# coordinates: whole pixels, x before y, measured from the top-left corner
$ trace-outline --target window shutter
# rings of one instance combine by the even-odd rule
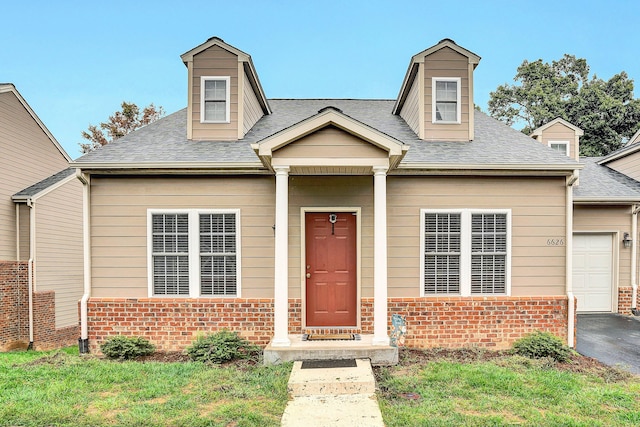
[[[471,251],[471,294],[499,294],[506,293],[506,268],[507,246],[507,214],[472,214],[471,221],[472,244]]]
[[[202,295],[235,295],[237,291],[237,274],[236,267],[237,261],[236,236],[236,215],[232,213],[222,213],[218,214],[201,214],[199,227],[200,233],[200,290]]]
[[[426,213],[424,219],[425,238],[424,281],[424,294],[460,294],[460,278],[461,222],[460,214],[450,213]]]

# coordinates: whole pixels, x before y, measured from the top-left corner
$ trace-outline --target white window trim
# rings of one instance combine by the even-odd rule
[[[200,123],[230,123],[230,76],[201,76],[200,81]],[[220,121],[216,120],[205,120],[205,81],[209,80],[224,80],[226,83],[225,105],[226,109],[225,116],[225,120]]]
[[[512,246],[511,242],[512,232],[511,209],[420,209],[420,297],[441,297],[460,296],[467,297],[471,296],[475,297],[490,296],[511,296],[511,264]],[[460,293],[427,294],[424,289],[425,275],[425,213],[456,214],[460,214],[461,218],[460,267]],[[471,287],[471,218],[472,214],[506,214],[507,220],[507,248],[505,272],[506,276],[505,281],[505,294],[471,294]]]
[[[147,209],[147,261],[148,295],[151,298],[241,298],[241,234],[240,209]],[[200,290],[200,277],[199,214],[223,214],[231,213],[235,214],[236,224],[236,294],[232,295],[201,295]],[[155,295],[153,291],[153,241],[152,216],[156,214],[187,214],[189,222],[189,295]]]
[[[570,145],[569,141],[563,140],[558,141],[554,141],[550,140],[547,145],[551,148],[552,144],[556,144],[561,145],[559,144],[565,145],[566,156],[570,156]]]
[[[432,77],[432,124],[461,124],[461,78],[457,77]],[[456,115],[457,119],[455,121],[451,121],[437,120],[436,111],[436,81],[457,82],[457,102]]]

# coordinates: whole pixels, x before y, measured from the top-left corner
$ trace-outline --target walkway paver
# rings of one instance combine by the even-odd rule
[[[282,418],[281,426],[286,427],[326,427],[330,426],[341,427],[385,427],[375,394],[375,380],[369,360],[357,359],[355,367],[302,369],[302,362],[295,362],[289,381],[288,388],[292,399],[288,403]]]

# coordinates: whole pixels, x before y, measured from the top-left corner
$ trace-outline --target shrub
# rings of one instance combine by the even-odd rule
[[[215,333],[199,337],[185,350],[191,359],[190,360],[216,364],[237,359],[248,359],[256,356],[259,352],[259,347],[251,344],[236,333],[226,330]]]
[[[141,337],[117,335],[109,338],[100,346],[102,353],[110,359],[129,360],[141,356],[152,354],[155,350],[155,346],[146,339]]]
[[[550,358],[558,362],[563,362],[569,360],[572,354],[571,349],[564,344],[559,338],[548,332],[535,331],[516,341],[513,345],[513,352],[519,355],[535,359]]]

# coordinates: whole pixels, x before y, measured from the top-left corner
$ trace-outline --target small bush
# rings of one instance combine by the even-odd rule
[[[259,347],[253,345],[241,337],[235,332],[225,330],[212,334],[199,337],[186,350],[191,360],[196,361],[216,364],[237,359],[248,359],[256,356],[259,352]]]
[[[146,339],[141,337],[117,335],[109,338],[100,346],[102,353],[110,359],[129,360],[138,357],[152,354],[155,350],[155,346]]]
[[[535,331],[516,341],[513,345],[513,352],[519,355],[535,359],[550,358],[558,362],[564,362],[569,360],[572,354],[571,349],[564,344],[559,338],[548,332]]]

